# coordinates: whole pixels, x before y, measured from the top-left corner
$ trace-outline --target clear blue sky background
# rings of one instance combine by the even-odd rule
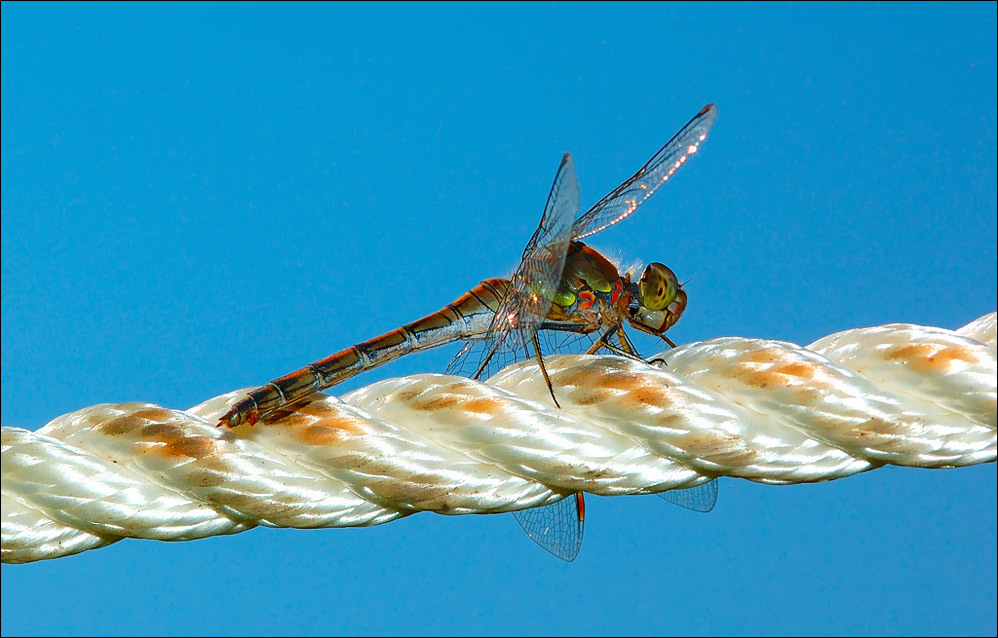
[[[851,5],[68,5],[4,3],[2,10],[2,424],[36,429],[60,414],[101,402],[144,400],[182,409],[237,387],[255,385],[436,309],[483,278],[509,273],[536,224],[562,152],[574,154],[586,207],[630,175],[705,103],[717,102],[721,116],[701,154],[633,219],[595,238],[592,245],[624,260],[665,261],[689,283],[690,308],[671,336],[681,343],[730,334],[806,343],[841,329],[899,321],[955,328],[996,309],[996,4]],[[586,542],[573,565],[553,559],[528,540],[510,516],[415,516],[371,530],[255,531],[191,543],[127,542],[54,562],[1,568],[3,634],[353,634],[996,633],[996,465],[956,470],[884,469],[833,483],[782,488],[725,480],[713,514],[695,515],[653,498],[590,498]],[[404,359],[343,386],[351,389],[380,378],[445,369],[451,349]]]

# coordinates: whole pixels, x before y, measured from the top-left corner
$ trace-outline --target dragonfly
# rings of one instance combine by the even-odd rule
[[[254,423],[356,375],[407,355],[458,341],[466,341],[445,372],[478,379],[487,378],[501,368],[534,355],[555,405],[559,407],[556,391],[544,367],[541,335],[546,335],[547,351],[565,351],[573,339],[558,339],[552,335],[577,336],[589,339],[588,355],[603,349],[629,358],[642,358],[625,331],[625,325],[675,344],[664,334],[678,321],[687,304],[687,295],[674,272],[662,263],[651,262],[636,282],[628,271],[622,275],[611,261],[582,241],[628,218],[682,167],[697,152],[717,118],[717,106],[708,103],[635,174],[578,217],[580,194],[572,156],[565,154],[558,169],[539,224],[511,277],[487,279],[438,311],[385,334],[333,354],[253,390],[233,404],[218,423],[229,428]],[[584,530],[585,506],[582,493],[576,493],[550,505],[513,512],[530,538],[559,558],[572,561],[579,551]],[[716,480],[698,486],[659,494],[665,499],[692,510],[706,512],[713,508],[717,495]]]

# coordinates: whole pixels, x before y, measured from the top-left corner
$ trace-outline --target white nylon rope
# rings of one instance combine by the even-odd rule
[[[693,486],[722,475],[775,484],[832,480],[886,465],[944,468],[996,461],[996,313],[991,313],[957,331],[903,324],[851,330],[826,337],[805,348],[784,342],[726,337],[683,346],[663,354],[668,364],[661,368],[613,356],[551,356],[545,362],[562,409],[555,409],[534,361],[507,367],[487,384],[450,376],[426,374],[382,381],[337,398],[321,394],[278,418],[229,431],[214,424],[243,390],[231,392],[183,412],[143,403],[93,406],[58,418],[36,432],[5,426],[2,431],[2,562],[19,563],[59,557],[106,545],[126,537],[182,541],[238,532],[260,525],[305,528],[378,525],[421,510],[450,514],[505,512],[550,503],[578,490],[601,495],[642,494]]]

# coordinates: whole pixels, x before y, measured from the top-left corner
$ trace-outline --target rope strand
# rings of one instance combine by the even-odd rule
[[[183,412],[145,403],[94,406],[57,418],[37,432],[8,427],[2,429],[2,562],[21,563],[70,555],[128,538],[187,540],[240,532],[259,525],[306,528],[378,525],[419,511],[453,514],[506,512],[552,503],[579,490],[605,496],[652,493],[693,486],[723,475],[774,484],[832,480],[886,465],[934,468],[955,467],[996,461],[996,313],[991,313],[956,331],[904,324],[850,330],[825,337],[805,348],[785,342],[727,337],[686,345],[661,355],[664,367],[612,356],[554,356],[544,359],[562,409],[556,409],[535,362],[525,361],[502,371],[487,384],[452,376],[425,374],[382,381],[338,397],[321,395],[260,423],[228,431],[214,423],[245,390],[231,392]]]

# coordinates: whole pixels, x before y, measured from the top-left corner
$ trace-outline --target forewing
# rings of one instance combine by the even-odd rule
[[[581,493],[577,493],[550,505],[513,512],[518,522],[530,538],[543,548],[557,557],[569,562],[575,559],[582,544],[584,529],[584,507]]]
[[[704,513],[710,512],[716,504],[718,496],[718,480],[714,479],[707,483],[692,488],[676,489],[665,492],[658,493],[658,496],[669,502],[693,511]]]
[[[710,104],[705,107],[688,123],[631,178],[605,197],[574,223],[571,236],[576,240],[591,236],[619,222],[630,215],[665,183],[694,154],[705,139],[717,116],[716,105]]]
[[[467,343],[447,368],[447,373],[476,378],[486,378],[499,369],[530,355],[528,345],[551,308],[552,299],[560,281],[571,236],[572,221],[579,209],[579,189],[573,161],[566,153],[555,177],[539,226],[527,244],[517,269],[510,278],[510,288],[500,304],[488,330],[483,339]]]

